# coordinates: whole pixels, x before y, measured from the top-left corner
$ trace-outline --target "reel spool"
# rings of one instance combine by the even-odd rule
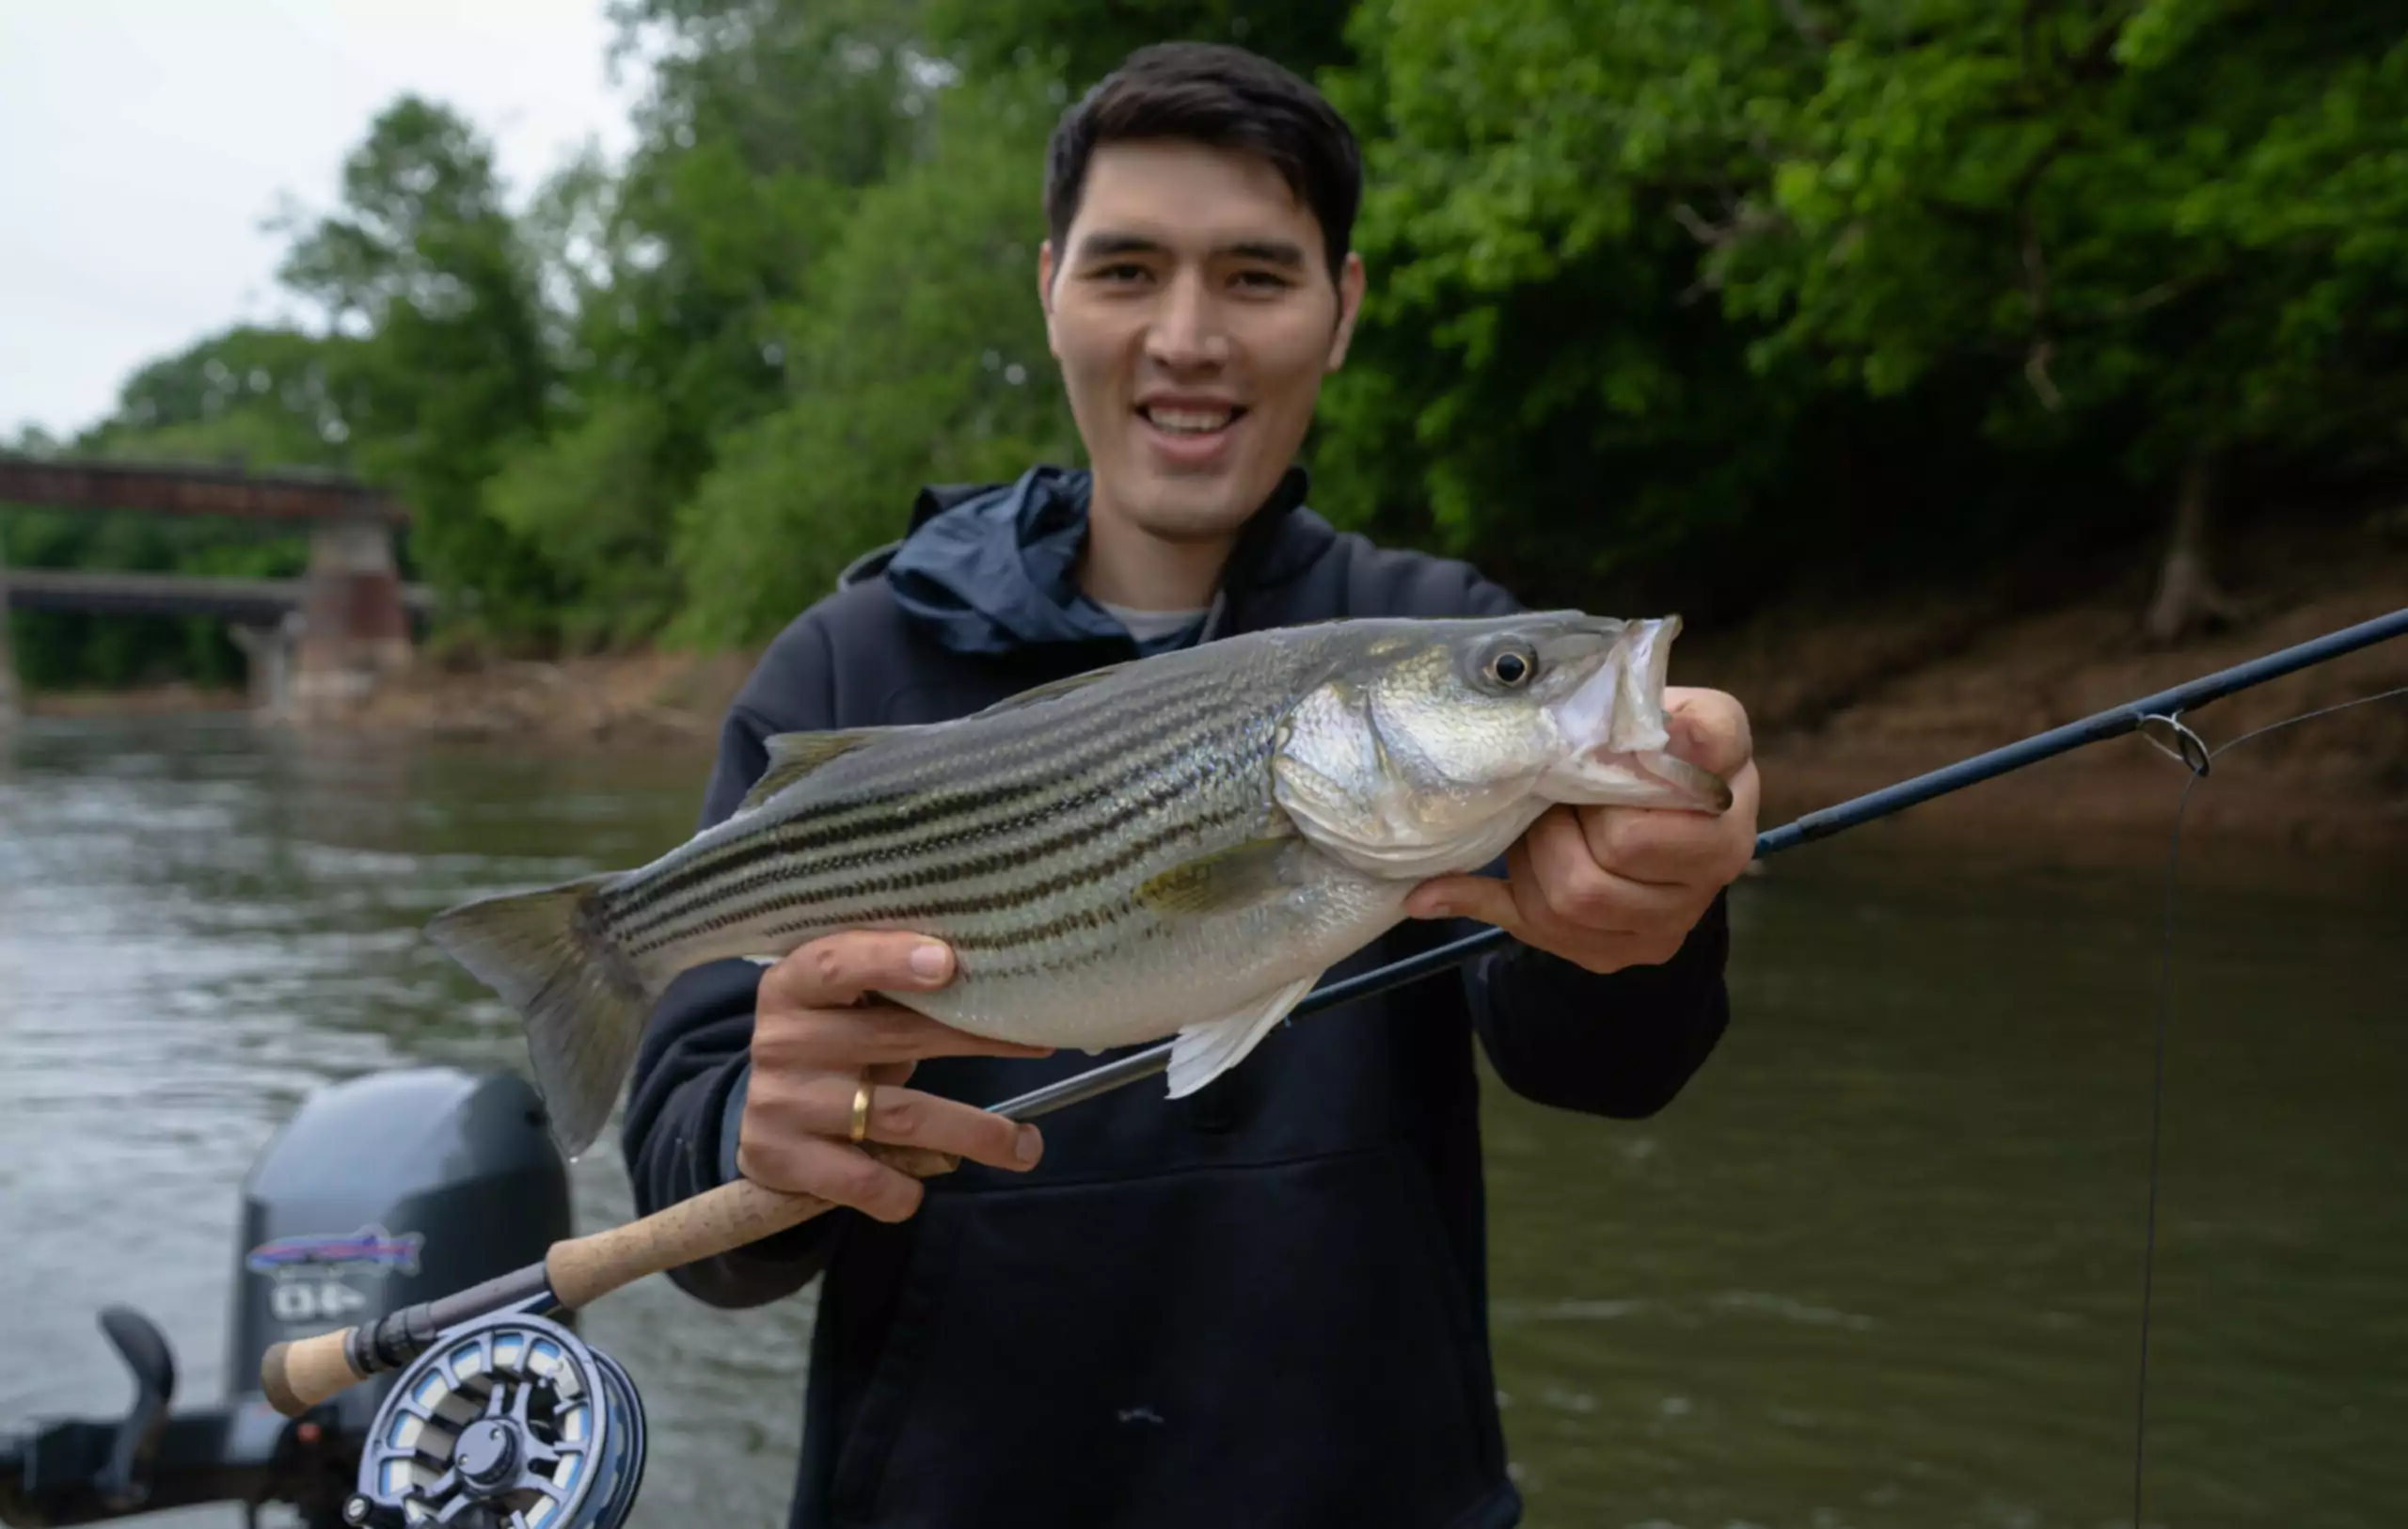
[[[356,1529],[414,1529],[422,1525],[455,1525],[469,1529],[621,1529],[632,1506],[644,1467],[646,1436],[640,1398],[623,1368],[553,1321],[531,1314],[505,1312],[471,1320],[447,1332],[397,1377],[377,1413],[361,1455],[356,1492],[344,1503],[343,1521]]]

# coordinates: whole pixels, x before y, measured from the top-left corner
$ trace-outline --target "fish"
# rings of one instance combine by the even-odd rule
[[[1619,804],[1721,813],[1732,802],[1727,783],[1671,752],[1663,693],[1679,616],[1628,620],[1553,611],[1442,619],[1354,618],[1265,629],[1083,672],[947,722],[772,735],[763,772],[730,816],[642,867],[467,900],[424,926],[432,942],[523,1016],[531,1067],[557,1140],[573,1158],[596,1138],[626,1084],[646,1020],[673,979],[700,964],[737,957],[767,962],[839,930],[902,930],[948,942],[956,977],[942,989],[878,995],[957,1028],[1010,1042],[1094,1052],[1176,1036],[1166,1074],[1169,1097],[1189,1095],[1243,1060],[1332,966],[1402,921],[1407,895],[1427,878],[1487,867],[1553,804]]]

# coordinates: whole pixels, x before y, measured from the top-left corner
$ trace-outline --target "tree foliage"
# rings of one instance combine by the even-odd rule
[[[781,332],[792,337],[784,405],[735,436],[680,521],[680,563],[692,598],[687,629],[696,638],[737,642],[772,630],[826,590],[846,561],[896,534],[912,491],[923,482],[1011,479],[1036,460],[1069,460],[1077,444],[1044,335],[1034,274],[1044,218],[1024,180],[1053,121],[1050,99],[1035,80],[1011,77],[946,93],[927,152],[862,198],[817,279],[815,300],[782,316]]]
[[[474,592],[486,619],[504,631],[538,631],[563,592],[541,549],[496,518],[483,488],[513,453],[539,444],[549,427],[556,364],[545,342],[538,273],[499,184],[490,147],[465,119],[440,105],[407,96],[378,116],[364,142],[344,162],[339,210],[299,227],[280,274],[290,288],[322,304],[333,333],[359,338],[329,355],[332,382],[358,470],[397,489],[414,507],[409,547],[416,568],[447,593]]]
[[[1540,598],[1597,598],[1602,580],[1677,574],[1694,590],[1751,589],[1880,553],[1903,570],[2012,551],[2084,517],[2144,528],[2178,503],[2194,548],[2215,485],[2397,471],[2408,459],[2408,34],[2391,9],[2242,0],[1357,0],[1262,8],[1226,0],[612,0],[620,49],[651,70],[626,162],[579,155],[522,197],[502,185],[476,127],[441,104],[404,97],[385,110],[346,161],[338,206],[293,223],[284,280],[324,311],[313,330],[231,329],[144,370],[74,451],[347,468],[413,502],[412,570],[466,596],[486,634],[524,645],[758,641],[823,591],[848,559],[898,533],[920,483],[1000,478],[1078,455],[1033,291],[1045,136],[1063,107],[1135,45],[1174,37],[1240,41],[1316,76],[1363,135],[1370,183],[1356,236],[1373,279],[1357,342],[1307,444],[1319,505],[1344,521],[1478,559]],[[178,565],[209,554],[163,529],[76,527],[21,514],[2,524],[14,558]],[[46,674],[128,672],[69,658],[105,645],[91,624],[32,645]],[[129,648],[175,659],[157,633]]]

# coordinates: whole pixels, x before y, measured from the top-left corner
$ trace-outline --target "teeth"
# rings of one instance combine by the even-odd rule
[[[1148,417],[1157,427],[1173,433],[1193,434],[1212,433],[1224,427],[1233,419],[1233,411],[1226,410],[1214,412],[1165,409],[1157,407],[1147,410]]]

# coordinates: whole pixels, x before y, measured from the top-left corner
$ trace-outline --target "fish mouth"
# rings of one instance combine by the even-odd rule
[[[1663,702],[1672,642],[1682,629],[1680,616],[1627,622],[1592,673],[1552,709],[1560,736],[1573,747],[1541,777],[1541,793],[1561,803],[1679,808],[1718,815],[1731,807],[1733,792],[1720,777],[1671,753]]]

